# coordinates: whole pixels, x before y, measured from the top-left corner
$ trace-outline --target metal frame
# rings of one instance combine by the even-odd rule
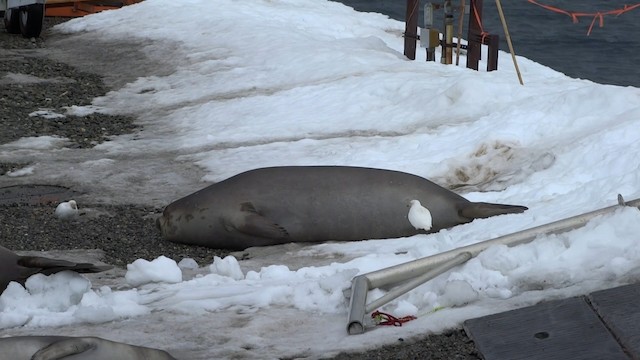
[[[360,334],[366,332],[365,315],[429,280],[474,257],[489,247],[495,245],[506,245],[510,247],[530,242],[540,235],[547,234],[558,234],[584,226],[589,221],[596,217],[613,211],[622,206],[640,207],[640,198],[625,203],[621,195],[618,195],[618,204],[554,222],[466,246],[365,274],[359,275],[352,279],[350,306],[348,318],[347,330],[350,335]],[[368,304],[366,303],[368,290],[398,283],[403,283],[390,291],[382,297]]]

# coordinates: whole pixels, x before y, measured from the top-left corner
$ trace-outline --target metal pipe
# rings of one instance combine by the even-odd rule
[[[421,46],[424,46],[426,49],[426,61],[435,61],[435,49],[439,44],[439,34],[432,36],[433,33],[438,31],[433,27],[434,21],[434,4],[431,2],[427,2],[424,7],[424,31],[421,36],[420,39]]]
[[[467,252],[462,252],[452,259],[403,284],[392,289],[384,295],[367,305],[366,300],[367,292],[371,289],[367,274],[356,276],[352,281],[352,290],[351,294],[349,318],[347,329],[348,333],[352,335],[364,333],[365,329],[365,318],[366,314],[408,292],[429,280],[430,280],[454,267],[467,261],[471,258],[471,254]]]
[[[352,279],[351,293],[349,317],[348,321],[347,330],[350,335],[361,334],[365,332],[364,318],[366,314],[365,310],[367,293],[370,288],[370,285],[365,275],[359,275]]]
[[[464,263],[473,257],[469,252],[461,252],[453,258],[441,264],[419,276],[412,279],[405,283],[390,290],[386,294],[367,305],[366,304],[365,313],[368,313],[384,305],[402,295],[412,290],[426,282],[451,269],[456,266]]]
[[[402,282],[419,275],[440,264],[453,258],[458,254],[462,252],[469,252],[474,257],[484,250],[491,246],[503,244],[509,246],[513,246],[529,242],[536,238],[538,235],[547,234],[556,234],[564,232],[584,226],[587,222],[596,217],[611,212],[621,206],[618,204],[554,222],[492,239],[473,244],[395,266],[383,269],[366,274],[372,288],[382,287],[389,284]],[[625,203],[621,202],[627,206],[640,207],[640,199],[636,199]]]

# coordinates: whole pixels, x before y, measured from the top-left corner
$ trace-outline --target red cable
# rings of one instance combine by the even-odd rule
[[[574,12],[561,9],[548,5],[539,3],[535,0],[528,0],[528,2],[554,12],[566,15],[571,17],[573,22],[577,23],[580,17],[593,17],[593,18],[587,32],[589,36],[597,20],[600,28],[604,26],[604,15],[614,15],[618,16],[624,13],[635,9],[640,7],[640,3],[633,5],[626,5],[622,8],[603,12],[599,11],[595,13]]]
[[[402,326],[403,323],[413,320],[417,319],[416,317],[411,315],[399,318],[387,313],[385,313],[378,311],[376,311],[371,314],[372,319],[376,319],[377,325],[388,326],[392,325],[395,326]]]
[[[484,30],[478,11],[476,7],[476,3],[474,2],[470,2],[473,4],[474,10],[474,14],[477,22],[480,27],[481,33],[481,43],[484,44],[485,42],[485,38],[490,34]]]

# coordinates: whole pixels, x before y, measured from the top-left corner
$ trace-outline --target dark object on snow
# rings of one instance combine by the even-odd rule
[[[20,256],[0,245],[0,293],[3,292],[11,281],[15,281],[24,285],[25,281],[33,274],[40,273],[48,275],[67,270],[74,271],[78,273],[95,273],[109,270],[113,266],[99,266],[89,263],[78,263],[62,260],[33,256]]]

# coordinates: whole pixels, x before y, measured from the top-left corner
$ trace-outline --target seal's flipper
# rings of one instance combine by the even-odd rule
[[[242,202],[244,203],[240,204],[240,210],[244,212],[249,212],[253,213],[258,214],[258,212],[252,202]]]
[[[470,220],[478,218],[486,218],[497,215],[517,213],[521,213],[528,209],[526,206],[512,205],[498,204],[479,202],[470,202],[468,203],[463,203],[459,204],[459,215]]]
[[[53,259],[49,258],[32,256],[23,256],[18,259],[18,265],[28,268],[38,270],[37,272],[48,275],[62,271],[69,270],[81,273],[92,273],[101,272],[114,268],[111,266],[99,266],[89,263],[76,263],[64,260]]]
[[[33,256],[21,256],[18,261],[18,265],[25,267],[32,268],[38,268],[45,269],[43,268],[66,267],[75,266],[75,263],[69,261]]]
[[[235,230],[249,235],[274,239],[285,239],[289,237],[289,235],[286,229],[258,213],[258,212],[252,203],[248,202],[243,202],[240,207],[240,213],[228,221],[227,228],[230,226]]]
[[[54,360],[63,359],[70,356],[81,354],[96,347],[96,345],[92,343],[91,338],[70,338],[55,342],[38,351],[32,356],[31,360]]]

